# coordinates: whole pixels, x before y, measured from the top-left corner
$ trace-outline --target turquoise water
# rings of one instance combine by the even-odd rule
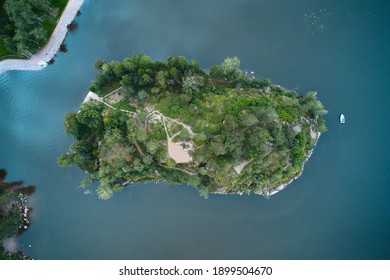
[[[323,1],[304,0],[180,1],[169,0],[161,1],[86,1],[82,8],[78,29],[67,37],[68,54],[58,54],[55,64],[39,72],[9,72],[0,76],[0,167],[9,170],[8,180],[23,180],[38,187],[33,199],[32,227],[18,239],[25,254],[37,259],[368,259],[390,259],[390,131],[389,127],[390,81],[390,4],[386,1],[341,0]],[[210,195],[207,200],[200,198],[196,191],[185,185],[154,184],[133,185],[106,202],[98,200],[96,195],[85,195],[78,185],[84,174],[77,168],[57,168],[56,158],[67,150],[72,141],[64,132],[62,123],[66,111],[76,111],[95,72],[92,66],[96,58],[107,60],[123,58],[140,51],[156,59],[164,59],[170,55],[184,55],[197,60],[205,70],[228,56],[239,56],[243,68],[254,70],[259,78],[271,78],[274,83],[303,92],[315,89],[329,112],[326,118],[329,131],[323,135],[302,176],[283,191],[269,199],[257,196],[224,196]],[[337,120],[340,113],[346,114],[346,125],[340,125]]]

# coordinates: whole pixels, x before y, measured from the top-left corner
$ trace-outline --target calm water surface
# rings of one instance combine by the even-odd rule
[[[311,0],[174,1],[86,0],[78,19],[79,29],[67,36],[68,54],[58,54],[55,64],[39,72],[9,72],[0,76],[0,166],[9,170],[9,180],[23,180],[38,187],[34,198],[33,225],[18,241],[27,255],[37,259],[335,259],[390,259],[390,131],[389,127],[390,81],[390,5],[388,1],[338,0],[323,1]],[[207,200],[200,198],[196,191],[185,185],[154,184],[134,185],[107,202],[99,201],[95,195],[84,195],[78,185],[84,174],[77,168],[57,168],[56,158],[67,150],[72,141],[64,132],[62,123],[66,112],[77,110],[95,73],[92,66],[96,58],[105,60],[120,59],[140,51],[156,59],[164,60],[171,55],[184,55],[197,60],[205,70],[229,56],[240,56],[243,68],[254,70],[259,78],[271,78],[273,82],[299,91],[316,90],[330,113],[326,117],[329,131],[323,135],[301,178],[290,185],[287,189],[267,200],[258,196],[210,196]],[[341,126],[337,119],[341,112],[345,114],[347,123]]]

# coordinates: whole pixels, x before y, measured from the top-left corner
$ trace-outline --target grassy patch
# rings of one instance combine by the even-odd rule
[[[59,14],[63,14],[62,13],[66,6],[68,2],[68,0],[52,0],[50,1],[52,6],[54,6],[58,8],[60,12]]]
[[[0,57],[4,56],[9,55],[12,53],[10,52],[4,47],[0,45]]]
[[[101,90],[97,92],[96,93],[101,97],[103,97],[115,90],[119,88],[121,86],[120,81],[112,81],[114,82],[109,82],[105,83]]]
[[[114,104],[113,105],[115,108],[129,111],[134,112],[136,111],[135,107],[131,105],[131,103],[129,99],[127,98],[125,98]]]

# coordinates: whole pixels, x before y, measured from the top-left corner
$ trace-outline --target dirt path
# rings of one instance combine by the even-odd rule
[[[158,111],[154,110],[147,115],[146,119],[147,119],[155,114],[159,116],[164,126],[166,132],[168,149],[168,153],[171,158],[175,160],[176,163],[187,163],[192,161],[193,159],[189,152],[192,149],[186,149],[182,147],[181,143],[176,143],[171,140],[175,137],[175,136],[179,134],[179,132],[174,135],[170,136],[167,127],[166,123],[165,123],[167,119],[175,122],[182,125],[187,129],[188,129],[191,135],[193,136],[196,134],[192,131],[190,126],[181,122],[170,118],[165,116]]]
[[[148,119],[151,115],[156,114],[160,115],[164,120],[168,120],[167,119],[171,121],[181,125],[188,130],[191,135],[191,136],[195,136],[195,134],[192,130],[191,126],[187,125],[189,124],[182,123],[182,122],[175,119],[170,118],[162,114],[158,111],[157,110],[153,110],[148,114],[146,118]]]
[[[27,60],[13,59],[5,60],[0,62],[0,74],[7,71],[14,70],[40,70],[47,66],[47,62],[51,60],[57,52],[67,33],[67,25],[72,22],[84,1],[85,0],[69,0],[69,1],[56,27],[51,36],[49,41],[44,48]]]
[[[182,147],[181,143],[176,143],[171,140],[180,133],[170,136],[168,132],[167,126],[165,122],[168,119],[182,125],[187,129],[188,129],[192,136],[196,134],[192,131],[190,126],[178,121],[165,116],[158,111],[152,111],[146,116],[146,121],[155,114],[159,116],[164,126],[167,138],[168,153],[171,158],[175,160],[176,163],[187,163],[192,161],[192,158],[189,152],[192,149],[186,149]],[[96,93],[90,91],[84,99],[83,103],[90,101],[92,99],[101,102],[112,109],[117,110],[117,108],[115,108],[109,104],[103,101],[103,99],[99,97]],[[133,115],[134,113],[122,109],[118,109]],[[136,148],[143,154],[139,147]]]

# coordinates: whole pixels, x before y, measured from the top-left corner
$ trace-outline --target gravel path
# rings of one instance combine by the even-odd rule
[[[75,17],[77,13],[84,1],[85,0],[69,0],[69,1],[49,41],[44,48],[27,60],[23,60],[13,59],[5,60],[0,62],[0,74],[7,71],[12,70],[40,70],[46,67],[47,63],[52,59],[59,49],[61,44],[65,38],[67,31],[67,25],[71,23]]]

